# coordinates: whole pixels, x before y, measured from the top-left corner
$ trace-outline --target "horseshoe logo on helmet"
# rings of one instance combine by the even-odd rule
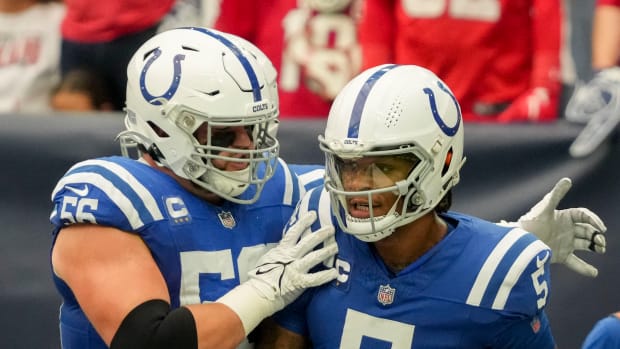
[[[154,61],[160,57],[162,52],[159,48],[154,50],[153,55],[149,58],[141,72],[140,79],[140,86],[141,92],[146,101],[154,105],[161,105],[160,97],[168,100],[176,93],[181,79],[181,62],[186,56],[182,54],[176,54],[173,61],[174,66],[173,79],[168,89],[162,95],[156,96],[150,94],[146,86],[145,80],[147,72]]]
[[[451,127],[446,125],[438,111],[437,108],[435,97],[433,90],[429,88],[423,88],[424,93],[428,95],[431,109],[434,119],[444,134],[451,137],[455,135],[458,130],[460,126],[461,118],[461,112],[460,108],[456,99],[450,91],[439,81],[437,81],[437,84],[440,89],[450,96],[454,103],[455,107],[457,111],[457,120],[455,126]]]

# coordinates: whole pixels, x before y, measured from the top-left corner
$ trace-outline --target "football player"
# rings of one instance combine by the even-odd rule
[[[282,308],[300,294],[303,288],[320,284],[336,277],[333,269],[308,274],[309,269],[336,252],[336,245],[328,244],[306,255],[333,232],[328,228],[314,238],[298,240],[294,233],[280,242],[283,229],[304,189],[284,162],[278,158],[279,144],[274,136],[278,114],[276,71],[262,52],[242,38],[203,28],[185,28],[163,32],[144,43],[128,65],[126,130],[118,136],[125,155],[139,153],[139,159],[114,156],[88,160],[76,164],[59,180],[52,193],[54,208],[50,218],[54,226],[51,259],[54,281],[63,301],[60,311],[61,340],[63,349],[217,348],[250,347],[245,338],[263,318]],[[300,234],[313,217],[297,225]],[[259,259],[266,268],[252,269]]]
[[[460,181],[459,172],[465,161],[463,145],[463,120],[459,104],[448,86],[429,70],[415,65],[382,65],[365,71],[350,82],[338,95],[331,109],[324,134],[318,138],[326,159],[325,186],[311,189],[299,203],[296,214],[289,223],[293,226],[309,212],[318,212],[319,219],[310,228],[335,227],[339,253],[323,263],[338,270],[338,277],[328,284],[310,290],[276,316],[278,325],[272,346],[286,348],[301,348],[310,342],[313,348],[555,348],[545,311],[550,289],[549,263],[558,260],[580,269],[586,264],[573,254],[574,249],[597,250],[596,243],[603,243],[604,224],[586,209],[554,210],[570,186],[570,180],[564,179],[516,225],[491,223],[476,217],[450,211],[452,188]],[[557,234],[558,221],[571,222],[579,216],[585,221],[572,236]],[[548,245],[526,230],[538,231]]]

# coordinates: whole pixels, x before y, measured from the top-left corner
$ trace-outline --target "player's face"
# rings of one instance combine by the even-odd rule
[[[212,127],[211,144],[213,146],[237,149],[249,150],[254,149],[254,144],[252,138],[252,128],[248,126],[234,126],[232,127]],[[219,159],[213,159],[212,162],[214,166],[221,170],[230,171],[236,171],[245,169],[249,164],[246,162],[236,162]],[[201,145],[207,144],[208,138],[208,128],[207,124],[203,124],[195,131],[194,135]],[[219,155],[237,158],[247,158],[247,156],[239,153],[227,152],[223,151]]]
[[[396,182],[406,179],[416,162],[403,157],[393,156],[374,156],[372,157],[365,157],[354,160],[339,160],[337,165],[339,174],[345,191],[354,192],[386,188],[394,186]],[[358,196],[349,196],[347,199],[347,205],[349,212],[353,217],[360,218],[369,218],[371,208],[373,211],[373,216],[381,216],[387,214],[398,198],[398,194],[391,191],[379,193],[372,193],[372,203],[366,194]]]

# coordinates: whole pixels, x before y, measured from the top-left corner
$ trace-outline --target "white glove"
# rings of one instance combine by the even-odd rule
[[[540,201],[518,220],[518,225],[525,230],[534,234],[552,249],[552,263],[562,263],[582,275],[596,277],[598,273],[597,269],[574,254],[574,250],[586,250],[602,254],[606,249],[606,241],[604,233],[607,229],[602,221],[597,215],[586,208],[572,208],[561,210],[556,209],[560,201],[568,191],[572,184],[570,178],[562,178],[556,184],[552,190]]]
[[[256,267],[248,273],[249,279],[223,296],[217,301],[226,305],[236,312],[243,324],[246,335],[250,332],[265,318],[280,310],[300,296],[306,288],[318,286],[337,278],[337,272],[335,268],[331,268],[311,273],[310,269],[336,254],[338,249],[334,239],[330,239],[335,234],[332,226],[324,227],[301,238],[302,233],[306,232],[316,219],[316,212],[310,212],[300,218],[298,222],[291,226],[284,236],[279,245],[269,251],[258,260]],[[316,248],[323,242],[323,247]]]
[[[587,123],[569,147],[569,154],[576,158],[584,157],[593,153],[614,134],[620,121],[620,67],[611,67],[603,70],[596,74],[594,78],[586,84],[580,87],[576,87],[575,92],[567,104],[566,113],[566,120]]]
[[[611,67],[600,71],[594,75],[592,79],[586,83],[580,82],[576,85],[573,94],[567,104],[565,112],[565,117],[568,121],[586,124],[595,115],[601,112],[609,114],[617,111],[620,88],[620,67]],[[608,113],[604,109],[609,109]]]

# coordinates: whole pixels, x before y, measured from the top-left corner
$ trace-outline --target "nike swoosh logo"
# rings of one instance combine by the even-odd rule
[[[89,192],[89,190],[86,184],[84,184],[83,188],[78,188],[66,185],[65,188],[70,191],[81,197],[86,196]]]
[[[203,94],[211,96],[214,96],[220,93],[220,90],[217,89],[212,91],[208,91],[196,90],[196,91]]]
[[[277,266],[273,266],[268,269],[263,269],[259,268],[256,272],[256,275],[260,275],[268,273],[277,268],[279,266],[275,265]]]
[[[546,251],[546,255],[541,259],[538,255],[536,262],[537,268],[539,268],[546,263],[547,260],[550,254],[549,251]]]

